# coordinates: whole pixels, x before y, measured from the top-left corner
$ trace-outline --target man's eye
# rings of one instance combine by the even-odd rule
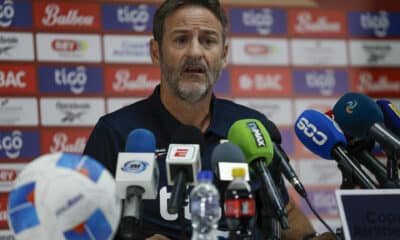
[[[187,38],[185,37],[179,37],[175,39],[175,44],[176,42],[177,46],[181,46],[187,43]]]
[[[217,43],[218,42],[214,39],[210,38],[207,38],[203,40],[204,45],[208,47],[210,47]]]

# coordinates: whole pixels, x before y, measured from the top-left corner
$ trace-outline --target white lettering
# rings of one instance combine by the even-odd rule
[[[269,9],[264,8],[260,11],[254,10],[244,11],[242,17],[243,24],[246,26],[252,27],[256,27],[258,32],[261,34],[265,35],[270,33],[271,32],[271,28],[274,22],[274,17],[273,19],[272,11]]]
[[[387,76],[385,75],[381,76],[376,80],[378,81],[374,81],[372,74],[368,72],[362,72],[359,77],[360,81],[360,85],[358,86],[358,90],[362,92],[391,92],[395,91],[400,92],[400,80],[395,80],[389,81]]]
[[[296,127],[304,133],[307,137],[311,138],[313,142],[319,146],[321,146],[325,144],[327,142],[328,138],[325,134],[317,129],[315,125],[309,122],[307,118],[301,117],[303,118],[300,118],[296,125]]]
[[[52,26],[57,25],[61,26],[65,25],[82,26],[90,26],[93,24],[94,18],[93,16],[79,16],[79,10],[75,9],[70,9],[66,15],[61,15],[60,13],[60,9],[59,5],[55,4],[50,4],[46,6],[45,11],[45,15],[42,19],[42,23],[47,26]]]
[[[337,33],[341,31],[341,27],[340,22],[328,22],[327,18],[325,17],[321,17],[317,19],[313,22],[313,21],[311,13],[307,12],[303,12],[298,15],[297,20],[297,24],[295,27],[296,31],[300,33],[311,32],[311,33],[320,32],[337,32]]]
[[[147,7],[146,5],[140,5],[135,9],[131,9],[127,6],[122,7],[117,9],[117,18],[119,22],[124,23],[131,23],[132,27],[135,31],[142,32],[146,30],[146,25],[150,18]]]
[[[245,74],[239,77],[239,84],[241,89],[248,90],[252,88],[254,86],[256,90],[268,90],[281,91],[283,88],[281,84],[282,76],[279,74],[266,74],[268,75],[260,74],[255,74],[253,80],[249,75]]]
[[[387,30],[390,26],[390,21],[388,15],[388,13],[384,11],[379,11],[378,14],[367,13],[361,14],[360,19],[360,23],[362,28],[368,30],[370,29],[374,31],[375,35],[379,37],[383,37],[387,35]]]
[[[160,214],[163,219],[169,221],[173,221],[177,219],[178,219],[178,214],[172,214],[168,213],[167,208],[167,204],[168,200],[170,197],[171,193],[168,192],[166,186],[164,186],[160,188],[159,196],[159,200]],[[191,220],[190,212],[189,195],[185,200],[184,214],[185,219]]]
[[[5,71],[0,71],[0,88],[6,88],[10,87],[17,88],[25,88],[27,83],[22,80],[26,75],[26,72],[24,71],[19,71],[15,73],[13,71],[3,72]]]
[[[86,142],[86,138],[84,137],[80,137],[76,139],[74,143],[72,143],[68,144],[68,138],[67,134],[60,132],[56,133],[53,137],[53,144],[50,148],[50,152],[57,152],[61,151],[66,152],[74,152],[79,153],[83,152]]]
[[[149,78],[148,74],[142,73],[143,74],[138,74],[136,79],[131,79],[131,75],[129,70],[125,69],[121,69],[123,70],[119,70],[115,73],[115,77],[116,81],[112,85],[114,90],[116,91],[137,90],[147,90],[154,89],[154,87],[158,84],[160,80],[156,79],[149,79]]]
[[[13,5],[13,1],[11,0],[5,0],[4,3],[5,4],[0,5],[0,27],[8,27],[10,26],[12,22],[12,18],[14,17],[15,13],[15,11]]]
[[[20,150],[21,150],[23,146],[22,133],[16,130],[12,132],[10,136],[6,136],[8,135],[1,137],[0,135],[0,151],[4,150],[7,157],[13,159],[17,158],[20,154]]]
[[[315,71],[310,72],[306,74],[305,78],[306,82],[306,85],[311,88],[319,88],[320,90],[321,95],[328,96],[328,95],[332,95],[334,89],[336,85],[336,79],[333,70],[326,70],[325,72],[319,73]]]
[[[56,69],[55,72],[55,76],[54,78],[57,85],[66,86],[70,86],[70,89],[73,93],[78,94],[82,93],[84,91],[87,80],[86,70],[84,66],[78,66],[75,71],[69,71],[68,73],[66,68]]]
[[[11,181],[15,180],[16,176],[16,172],[14,170],[6,169],[0,169],[0,181]]]

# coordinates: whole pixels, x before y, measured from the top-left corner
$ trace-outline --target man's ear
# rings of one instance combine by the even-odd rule
[[[229,47],[230,47],[228,42],[226,42],[223,47],[222,63],[222,67],[224,68],[226,67],[228,63],[229,51]]]
[[[152,61],[152,63],[159,66],[160,62],[160,53],[159,49],[160,47],[158,43],[158,42],[153,39],[151,39],[150,42],[150,53]]]

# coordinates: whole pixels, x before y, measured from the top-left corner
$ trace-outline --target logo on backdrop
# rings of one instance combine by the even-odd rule
[[[46,26],[64,25],[77,26],[89,26],[93,25],[94,21],[94,16],[88,15],[82,15],[79,11],[79,9],[69,9],[66,14],[64,14],[60,13],[60,6],[57,4],[52,3],[52,4],[47,5],[44,10],[44,15],[41,20],[42,24]]]
[[[352,87],[358,91],[369,94],[379,97],[398,97],[400,93],[400,81],[399,77],[400,75],[400,71],[396,69],[386,70],[382,69],[373,69],[369,70],[352,70],[355,85]]]
[[[392,46],[390,45],[376,45],[364,44],[363,47],[364,49],[368,54],[369,55],[367,61],[370,64],[375,64],[385,59],[388,54],[388,53],[392,51]]]
[[[90,93],[103,93],[103,85],[102,83],[103,79],[102,70],[100,67],[86,66],[79,65],[74,67],[65,67],[39,66],[40,91],[44,93],[71,93],[75,94]]]
[[[379,37],[385,37],[387,34],[388,30],[390,26],[390,21],[388,13],[384,11],[380,11],[376,13],[368,13],[370,12],[360,14],[360,22],[361,28],[365,30],[369,30],[373,31],[374,35],[378,36]]]
[[[124,5],[108,4],[104,4],[102,9],[103,21],[103,28],[109,30],[122,30],[140,32],[152,32],[152,17],[156,10],[156,6],[146,5],[147,4],[131,5]]]
[[[229,17],[231,22],[230,27],[230,31],[234,33],[256,33],[261,35],[276,34],[284,34],[287,32],[286,15],[285,11],[277,9],[270,9],[266,8],[258,9],[249,9],[233,8],[229,13]]]
[[[18,158],[36,158],[39,154],[39,133],[36,131],[26,131],[15,130],[11,131],[0,131],[0,159],[5,159],[3,158],[14,160]],[[24,144],[28,142],[30,144]]]
[[[293,72],[293,79],[294,89],[297,95],[315,95],[330,96],[343,94],[349,91],[349,86],[348,75],[345,70],[334,70],[330,69],[322,70],[308,70],[294,69]]]
[[[297,22],[294,28],[297,33],[339,33],[343,32],[342,25],[343,23],[339,21],[332,21],[334,20],[329,21],[329,19],[325,16],[318,16],[314,18],[311,12],[309,11],[303,11],[297,14]]]
[[[9,135],[4,135],[0,137],[0,151],[4,151],[6,156],[11,159],[14,159],[19,157],[20,156],[20,152],[23,146],[24,142],[22,138],[22,132],[20,131],[15,130]]]
[[[32,14],[31,9],[32,9],[30,1],[22,1],[4,0],[0,5],[0,28],[19,27],[32,27]]]
[[[28,64],[21,65],[7,64],[2,64],[0,67],[0,96],[2,93],[13,94],[36,94],[37,90],[36,69],[35,66]]]
[[[74,142],[70,142],[68,136],[65,132],[58,132],[54,134],[53,139],[53,145],[50,146],[50,152],[61,152],[59,151],[65,152],[69,152],[82,153],[84,149],[87,140],[86,137],[77,137]]]
[[[144,73],[140,73],[136,75],[136,78],[132,78],[131,73],[129,69],[120,69],[115,72],[115,79],[116,81],[112,83],[113,90],[118,91],[116,92],[131,90],[152,90],[159,84],[160,80],[158,79],[149,79],[150,77],[148,74]]]
[[[81,120],[81,117],[86,114],[91,109],[90,104],[86,103],[70,102],[62,102],[58,101],[56,104],[56,108],[64,114],[64,116],[61,120],[62,123],[75,122]]]

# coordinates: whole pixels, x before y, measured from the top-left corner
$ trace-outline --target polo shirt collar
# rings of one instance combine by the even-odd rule
[[[160,96],[160,85],[158,85],[152,94],[148,99],[150,103],[153,112],[156,117],[161,120],[159,123],[164,131],[165,129],[165,133],[169,136],[173,136],[177,128],[183,124],[177,120],[173,115],[169,113],[162,103]],[[230,126],[226,126],[226,122],[224,125],[224,109],[219,106],[219,101],[214,94],[212,96],[210,109],[211,113],[211,119],[210,124],[208,128],[205,133],[205,134],[209,133],[213,133],[221,137],[226,137],[227,132]]]

